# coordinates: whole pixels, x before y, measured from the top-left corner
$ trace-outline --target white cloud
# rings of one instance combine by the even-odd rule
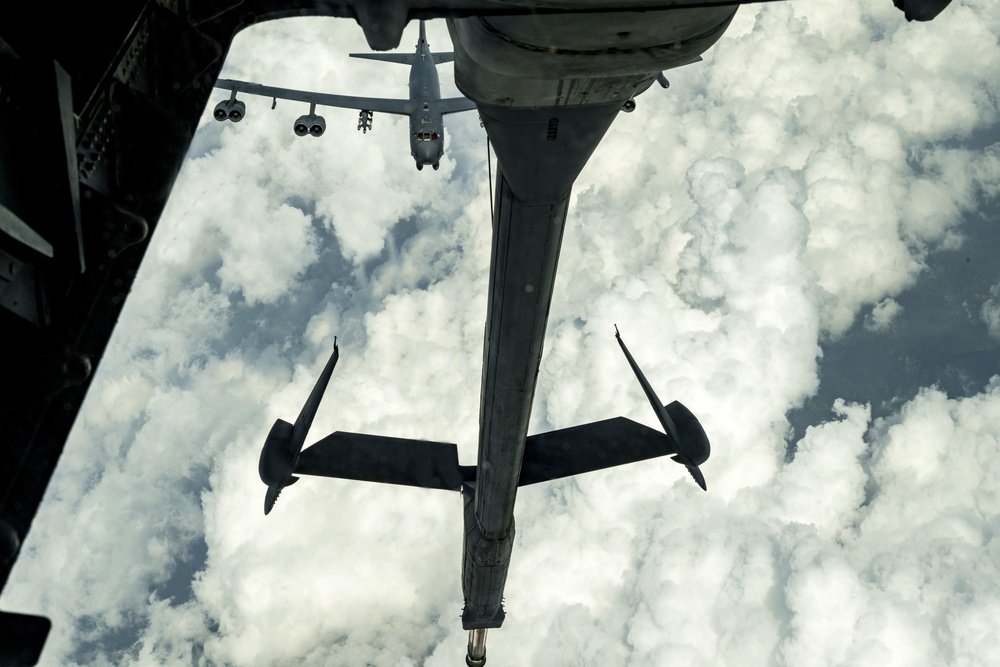
[[[987,328],[988,334],[995,339],[1000,340],[1000,284],[993,286],[990,290],[990,298],[985,301],[981,307],[980,311],[980,315]]]
[[[797,443],[795,459],[783,468],[774,481],[775,510],[781,521],[814,525],[822,537],[833,540],[854,523],[854,514],[864,501],[867,476],[858,459],[868,448],[863,438],[870,419],[870,410],[867,406],[847,405],[838,400],[833,409],[842,419],[808,428],[804,437]]]
[[[887,330],[902,311],[902,307],[893,298],[886,298],[873,306],[870,314],[865,317],[864,326],[866,330],[875,331],[883,331]]]

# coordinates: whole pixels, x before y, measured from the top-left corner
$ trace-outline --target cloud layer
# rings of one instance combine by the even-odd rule
[[[951,397],[929,386],[887,418],[873,420],[869,406],[840,401],[796,443],[787,443],[788,412],[818,390],[820,342],[836,340],[865,313],[890,345],[897,295],[918,286],[927,256],[962,244],[962,220],[998,191],[1000,150],[977,139],[998,120],[1000,6],[985,1],[955,3],[931,25],[906,24],[889,3],[771,3],[744,9],[704,63],[668,73],[673,86],[641,95],[636,113],[619,118],[577,181],[532,419],[535,432],[619,415],[655,423],[612,337],[614,322],[663,399],[679,398],[699,416],[713,442],[705,495],[669,460],[650,462],[521,490],[505,626],[489,635],[490,664],[773,665],[985,665],[997,663],[998,545],[1000,378],[976,396]],[[490,232],[485,137],[473,113],[448,117],[447,155],[439,172],[416,172],[407,154],[404,123],[379,115],[372,134],[356,134],[350,112],[330,111],[324,139],[295,139],[289,128],[299,109],[249,98],[247,119],[237,125],[205,119],[3,601],[6,608],[49,614],[56,625],[42,661],[49,665],[453,665],[462,660],[459,498],[450,494],[313,479],[286,490],[266,521],[256,466],[260,443],[274,419],[294,417],[338,336],[343,357],[313,428],[315,437],[337,429],[458,442],[463,463],[475,461]],[[342,57],[365,48],[360,30],[349,22],[296,20],[260,25],[240,36],[224,74],[232,78],[374,95],[404,94],[406,69]],[[993,328],[996,297],[968,306]],[[445,25],[428,26],[432,48],[448,49]]]

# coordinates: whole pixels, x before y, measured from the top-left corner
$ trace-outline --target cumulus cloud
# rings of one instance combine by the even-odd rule
[[[1000,340],[1000,285],[996,285],[990,289],[990,298],[985,301],[981,307],[980,311],[980,315],[987,328],[988,334],[995,339]]]
[[[576,183],[536,395],[532,429],[560,428],[617,415],[656,423],[612,337],[614,322],[664,400],[680,399],[700,417],[714,444],[705,495],[668,459],[521,489],[505,626],[490,634],[489,654],[497,664],[884,665],[996,663],[996,519],[1000,378],[979,395],[955,398],[928,387],[885,420],[872,420],[869,406],[840,401],[789,450],[787,413],[817,390],[820,343],[840,337],[860,317],[890,337],[899,294],[920,284],[925,258],[962,243],[962,216],[996,193],[999,149],[977,145],[976,132],[997,122],[997,3],[983,0],[956,4],[931,25],[907,25],[889,3],[772,3],[744,8],[705,62],[669,73],[673,86],[641,95],[636,113],[618,119]],[[463,463],[475,462],[490,233],[485,137],[474,114],[450,116],[442,170],[416,172],[406,152],[405,126],[381,115],[368,135],[356,134],[351,112],[328,112],[328,125],[346,128],[319,141],[292,136],[295,105],[248,99],[248,116],[238,125],[205,119],[5,596],[5,606],[49,614],[56,625],[43,664],[450,665],[462,657],[460,569],[461,500],[453,494],[312,479],[286,490],[266,520],[256,468],[260,442],[275,418],[294,418],[339,334],[342,358],[314,426],[314,437],[338,429],[457,442]],[[239,36],[224,75],[282,85],[381,96],[404,93],[407,69],[343,59],[344,51],[366,51],[360,30],[350,22],[297,20],[260,25]],[[428,25],[432,47],[448,48],[443,22]],[[989,327],[995,296],[980,311]]]
[[[872,331],[883,331],[890,327],[893,321],[902,311],[902,307],[893,298],[886,298],[873,306],[871,312],[865,317],[864,324],[865,329]]]

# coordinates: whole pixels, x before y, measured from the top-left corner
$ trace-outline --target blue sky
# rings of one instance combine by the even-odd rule
[[[1000,662],[995,620],[1000,612],[1000,402],[1000,275],[981,249],[994,246],[1000,161],[1000,8],[995,1],[957,1],[932,24],[907,24],[890,3],[774,3],[744,8],[703,62],[668,74],[673,86],[641,94],[636,112],[619,117],[575,185],[536,397],[532,433],[622,415],[653,425],[653,416],[612,336],[615,322],[663,400],[680,399],[699,416],[713,442],[706,495],[671,461],[654,461],[521,490],[504,628],[489,633],[490,664],[757,665],[991,665]],[[461,504],[459,495],[310,478],[285,491],[267,519],[256,469],[260,446],[274,418],[295,416],[338,336],[342,358],[313,427],[314,440],[336,429],[457,442],[463,464],[475,461],[490,235],[486,137],[474,113],[449,116],[442,170],[417,172],[408,154],[406,121],[376,114],[373,133],[355,132],[356,113],[330,109],[324,138],[295,138],[290,128],[302,105],[249,98],[243,123],[215,123],[211,116],[211,101],[112,340],[4,596],[4,608],[51,616],[55,626],[42,660],[44,665],[456,665],[464,656],[460,590]],[[237,37],[223,76],[277,85],[363,95],[405,95],[407,68],[346,58],[367,49],[360,29],[350,21],[298,19],[259,25]],[[432,50],[450,49],[445,24],[427,26]],[[948,358],[957,339],[979,356]],[[443,95],[457,94],[447,67],[443,67]],[[403,35],[402,50],[416,42],[415,24]]]

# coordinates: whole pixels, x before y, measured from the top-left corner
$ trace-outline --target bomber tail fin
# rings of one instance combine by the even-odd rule
[[[415,54],[393,53],[350,53],[350,57],[402,64],[412,65],[415,59]],[[443,53],[432,53],[430,54],[435,64],[442,64],[454,61],[454,52],[445,52]]]

